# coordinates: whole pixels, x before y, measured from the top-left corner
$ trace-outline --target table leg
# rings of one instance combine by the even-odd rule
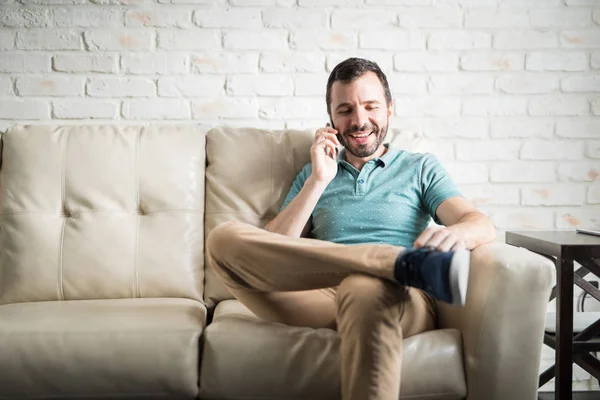
[[[555,399],[564,400],[569,400],[572,398],[573,342],[573,278],[574,267],[572,259],[558,257],[556,261],[557,273],[557,285],[558,289],[557,293],[556,306],[557,325],[556,332],[556,369],[555,392]]]

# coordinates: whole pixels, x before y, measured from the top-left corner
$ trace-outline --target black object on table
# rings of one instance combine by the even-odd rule
[[[557,284],[552,290],[550,301],[556,297],[556,335],[545,334],[544,343],[555,349],[556,364],[540,374],[539,386],[543,385],[555,376],[555,399],[565,400],[572,398],[572,383],[573,361],[600,381],[600,361],[589,352],[600,351],[600,341],[596,340],[600,335],[600,319],[573,336],[573,285],[576,285],[600,302],[600,291],[583,278],[590,273],[600,277],[600,237],[569,231],[529,231],[527,232],[506,232],[506,244],[522,247],[551,259],[557,268]],[[582,266],[574,271],[574,261]]]

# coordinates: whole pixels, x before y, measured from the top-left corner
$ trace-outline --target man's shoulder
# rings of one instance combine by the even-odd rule
[[[413,152],[406,150],[398,150],[394,158],[393,162],[400,164],[404,166],[414,166],[416,167],[424,164],[425,163],[437,162],[437,158],[433,154],[429,153],[419,153]]]

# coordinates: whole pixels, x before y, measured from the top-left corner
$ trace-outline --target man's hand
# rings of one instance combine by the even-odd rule
[[[328,184],[337,175],[337,148],[340,144],[336,135],[338,131],[330,127],[328,122],[325,128],[321,128],[316,131],[314,140],[310,150],[311,155],[312,169],[311,178],[318,183]]]
[[[461,250],[466,248],[465,239],[461,237],[459,233],[451,227],[429,227],[424,230],[414,243],[413,248],[431,247],[441,251],[451,251]]]

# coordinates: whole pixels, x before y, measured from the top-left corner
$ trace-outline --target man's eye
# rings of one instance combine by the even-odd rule
[[[379,108],[376,106],[370,106],[365,108],[368,110],[373,110]]]
[[[342,110],[338,112],[341,114],[347,114],[351,111],[347,110]]]

